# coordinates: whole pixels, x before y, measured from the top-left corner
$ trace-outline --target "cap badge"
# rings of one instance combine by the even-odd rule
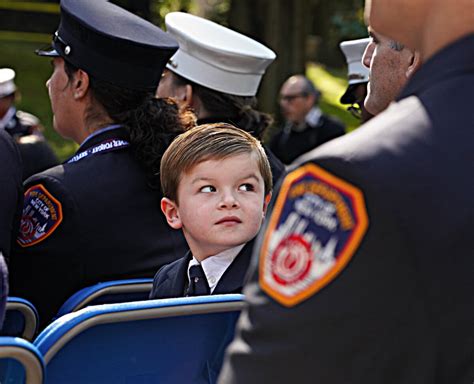
[[[65,55],[69,55],[71,51],[71,47],[70,46],[66,46],[64,50]]]
[[[171,59],[169,60],[169,64],[172,68],[176,69],[178,66],[178,64]]]

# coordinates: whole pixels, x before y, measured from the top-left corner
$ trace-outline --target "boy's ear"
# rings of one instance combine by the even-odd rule
[[[265,215],[267,211],[268,206],[271,200],[272,194],[272,192],[270,192],[265,196],[263,208],[263,213],[262,218],[265,218]]]
[[[182,223],[179,216],[179,212],[177,204],[173,201],[168,198],[164,197],[163,197],[161,201],[161,209],[164,214],[166,217],[168,224],[174,229],[178,229],[182,228]]]

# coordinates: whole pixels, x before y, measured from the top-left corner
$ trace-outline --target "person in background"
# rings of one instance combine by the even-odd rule
[[[191,107],[197,116],[199,124],[227,122],[250,133],[259,140],[272,122],[271,116],[256,109],[257,101],[256,96],[260,82],[267,68],[276,57],[275,53],[265,46],[239,33],[210,21],[193,15],[177,12],[166,14],[165,21],[168,33],[179,41],[180,48],[167,65],[157,91],[158,97],[172,97],[183,105]],[[284,171],[284,165],[265,147],[271,165],[274,183]]]
[[[50,48],[36,52],[52,60],[53,72],[47,83],[54,119],[54,128],[64,137],[72,139],[80,145],[77,153],[63,164],[33,176],[25,182],[25,194],[21,225],[11,263],[10,277],[12,293],[30,300],[38,309],[43,327],[48,323],[65,300],[77,290],[101,281],[140,277],[153,277],[156,268],[183,256],[187,246],[181,233],[170,228],[160,211],[159,167],[162,154],[173,138],[195,123],[192,114],[181,114],[176,104],[170,100],[156,99],[155,92],[165,64],[178,48],[177,41],[154,25],[109,2],[61,0],[61,21]]]
[[[257,234],[264,219],[267,206],[271,196],[272,176],[268,160],[263,148],[258,140],[245,131],[225,123],[202,125],[192,129],[181,135],[171,144],[163,156],[160,172],[163,195],[161,206],[169,225],[175,229],[182,229],[190,250],[184,257],[168,265],[163,266],[156,274],[150,299],[188,296],[233,293],[241,293],[253,246],[253,239]]]
[[[18,149],[10,135],[0,128],[0,163],[2,166],[0,169],[0,184],[2,187],[2,192],[0,196],[0,328],[3,322],[5,311],[6,301],[8,294],[8,270],[6,262],[9,258],[12,243],[16,237],[21,214],[21,210],[23,198],[22,177],[22,168],[21,157]]]
[[[15,106],[15,101],[18,96],[18,90],[14,80],[16,75],[14,70],[10,68],[0,68],[0,130],[4,130],[12,136],[17,143],[22,157],[23,165],[23,180],[36,173],[57,165],[59,161],[42,134],[42,128],[37,117],[24,111],[17,110]]]
[[[235,340],[230,344],[218,384],[290,383],[461,384],[472,382],[474,375],[474,307],[472,298],[474,262],[472,236],[474,221],[474,150],[472,91],[474,87],[474,2],[470,0],[447,1],[443,0],[373,0],[366,2],[366,16],[372,29],[420,54],[422,65],[410,78],[395,102],[384,111],[353,132],[305,155],[286,173],[279,186],[273,209],[257,241],[249,279],[244,289],[248,307],[244,309],[238,322]],[[375,71],[375,56],[372,60],[371,72]],[[404,58],[410,63],[414,58],[407,54]]]
[[[368,27],[371,39],[365,50],[362,60],[365,67],[369,69],[369,83],[367,87],[367,95],[364,102],[365,109],[373,115],[377,115],[386,109],[397,97],[407,82],[421,65],[420,53],[415,50],[408,48],[403,44],[375,31],[371,26]]]
[[[282,129],[273,136],[270,142],[270,148],[283,163],[288,164],[294,161],[297,157],[318,146],[345,134],[345,128],[343,124],[323,114],[318,105],[321,95],[319,91],[309,79],[302,75],[294,75],[287,79],[282,85],[279,98],[281,111],[285,121]]]
[[[348,110],[363,123],[369,120],[373,116],[364,108],[364,103],[367,93],[367,86],[369,79],[369,69],[362,64],[362,58],[366,48],[370,41],[370,38],[365,38],[347,41],[340,42],[340,48],[343,53],[348,66],[348,86],[345,92],[340,99],[340,103],[349,105]]]

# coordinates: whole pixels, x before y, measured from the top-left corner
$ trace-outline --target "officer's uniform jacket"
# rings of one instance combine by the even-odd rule
[[[474,377],[474,307],[472,297],[474,290],[474,250],[472,238],[474,223],[474,112],[472,106],[472,91],[474,87],[474,35],[470,34],[445,48],[427,61],[406,86],[398,102],[361,128],[302,157],[281,183],[271,215],[257,245],[258,268],[253,268],[251,282],[243,290],[251,306],[240,317],[236,340],[231,344],[219,383],[402,383],[406,384],[439,383],[453,384],[470,383]]]
[[[5,126],[5,130],[14,138],[18,145],[23,162],[23,181],[35,174],[52,167],[58,165],[59,161],[51,148],[43,136],[39,129],[39,121],[37,117],[26,112],[15,110],[15,112]]]
[[[61,304],[77,290],[101,281],[140,277],[152,277],[158,267],[179,258],[187,248],[184,238],[181,233],[170,229],[160,208],[161,193],[148,187],[145,173],[132,155],[128,142],[128,135],[125,129],[119,127],[105,131],[85,141],[71,161],[29,178],[25,184],[25,197],[21,227],[11,265],[11,282],[12,294],[30,299],[37,308],[44,324],[51,319]]]
[[[155,275],[150,299],[160,299],[186,296],[186,292],[189,284],[188,277],[188,265],[193,256],[189,250],[185,256],[169,264],[162,267]],[[244,283],[245,276],[247,272],[252,252],[254,241],[252,240],[245,245],[221,277],[212,293],[213,294],[220,294],[241,293]]]

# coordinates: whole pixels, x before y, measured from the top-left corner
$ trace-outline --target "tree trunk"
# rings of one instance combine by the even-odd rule
[[[306,37],[309,30],[308,19],[308,11],[311,0],[236,0],[231,2],[229,14],[229,26],[234,29],[264,44],[277,53],[277,59],[270,66],[262,82],[258,95],[260,109],[273,114],[278,114],[278,97],[279,89],[284,80],[292,74],[305,72],[306,52]]]

